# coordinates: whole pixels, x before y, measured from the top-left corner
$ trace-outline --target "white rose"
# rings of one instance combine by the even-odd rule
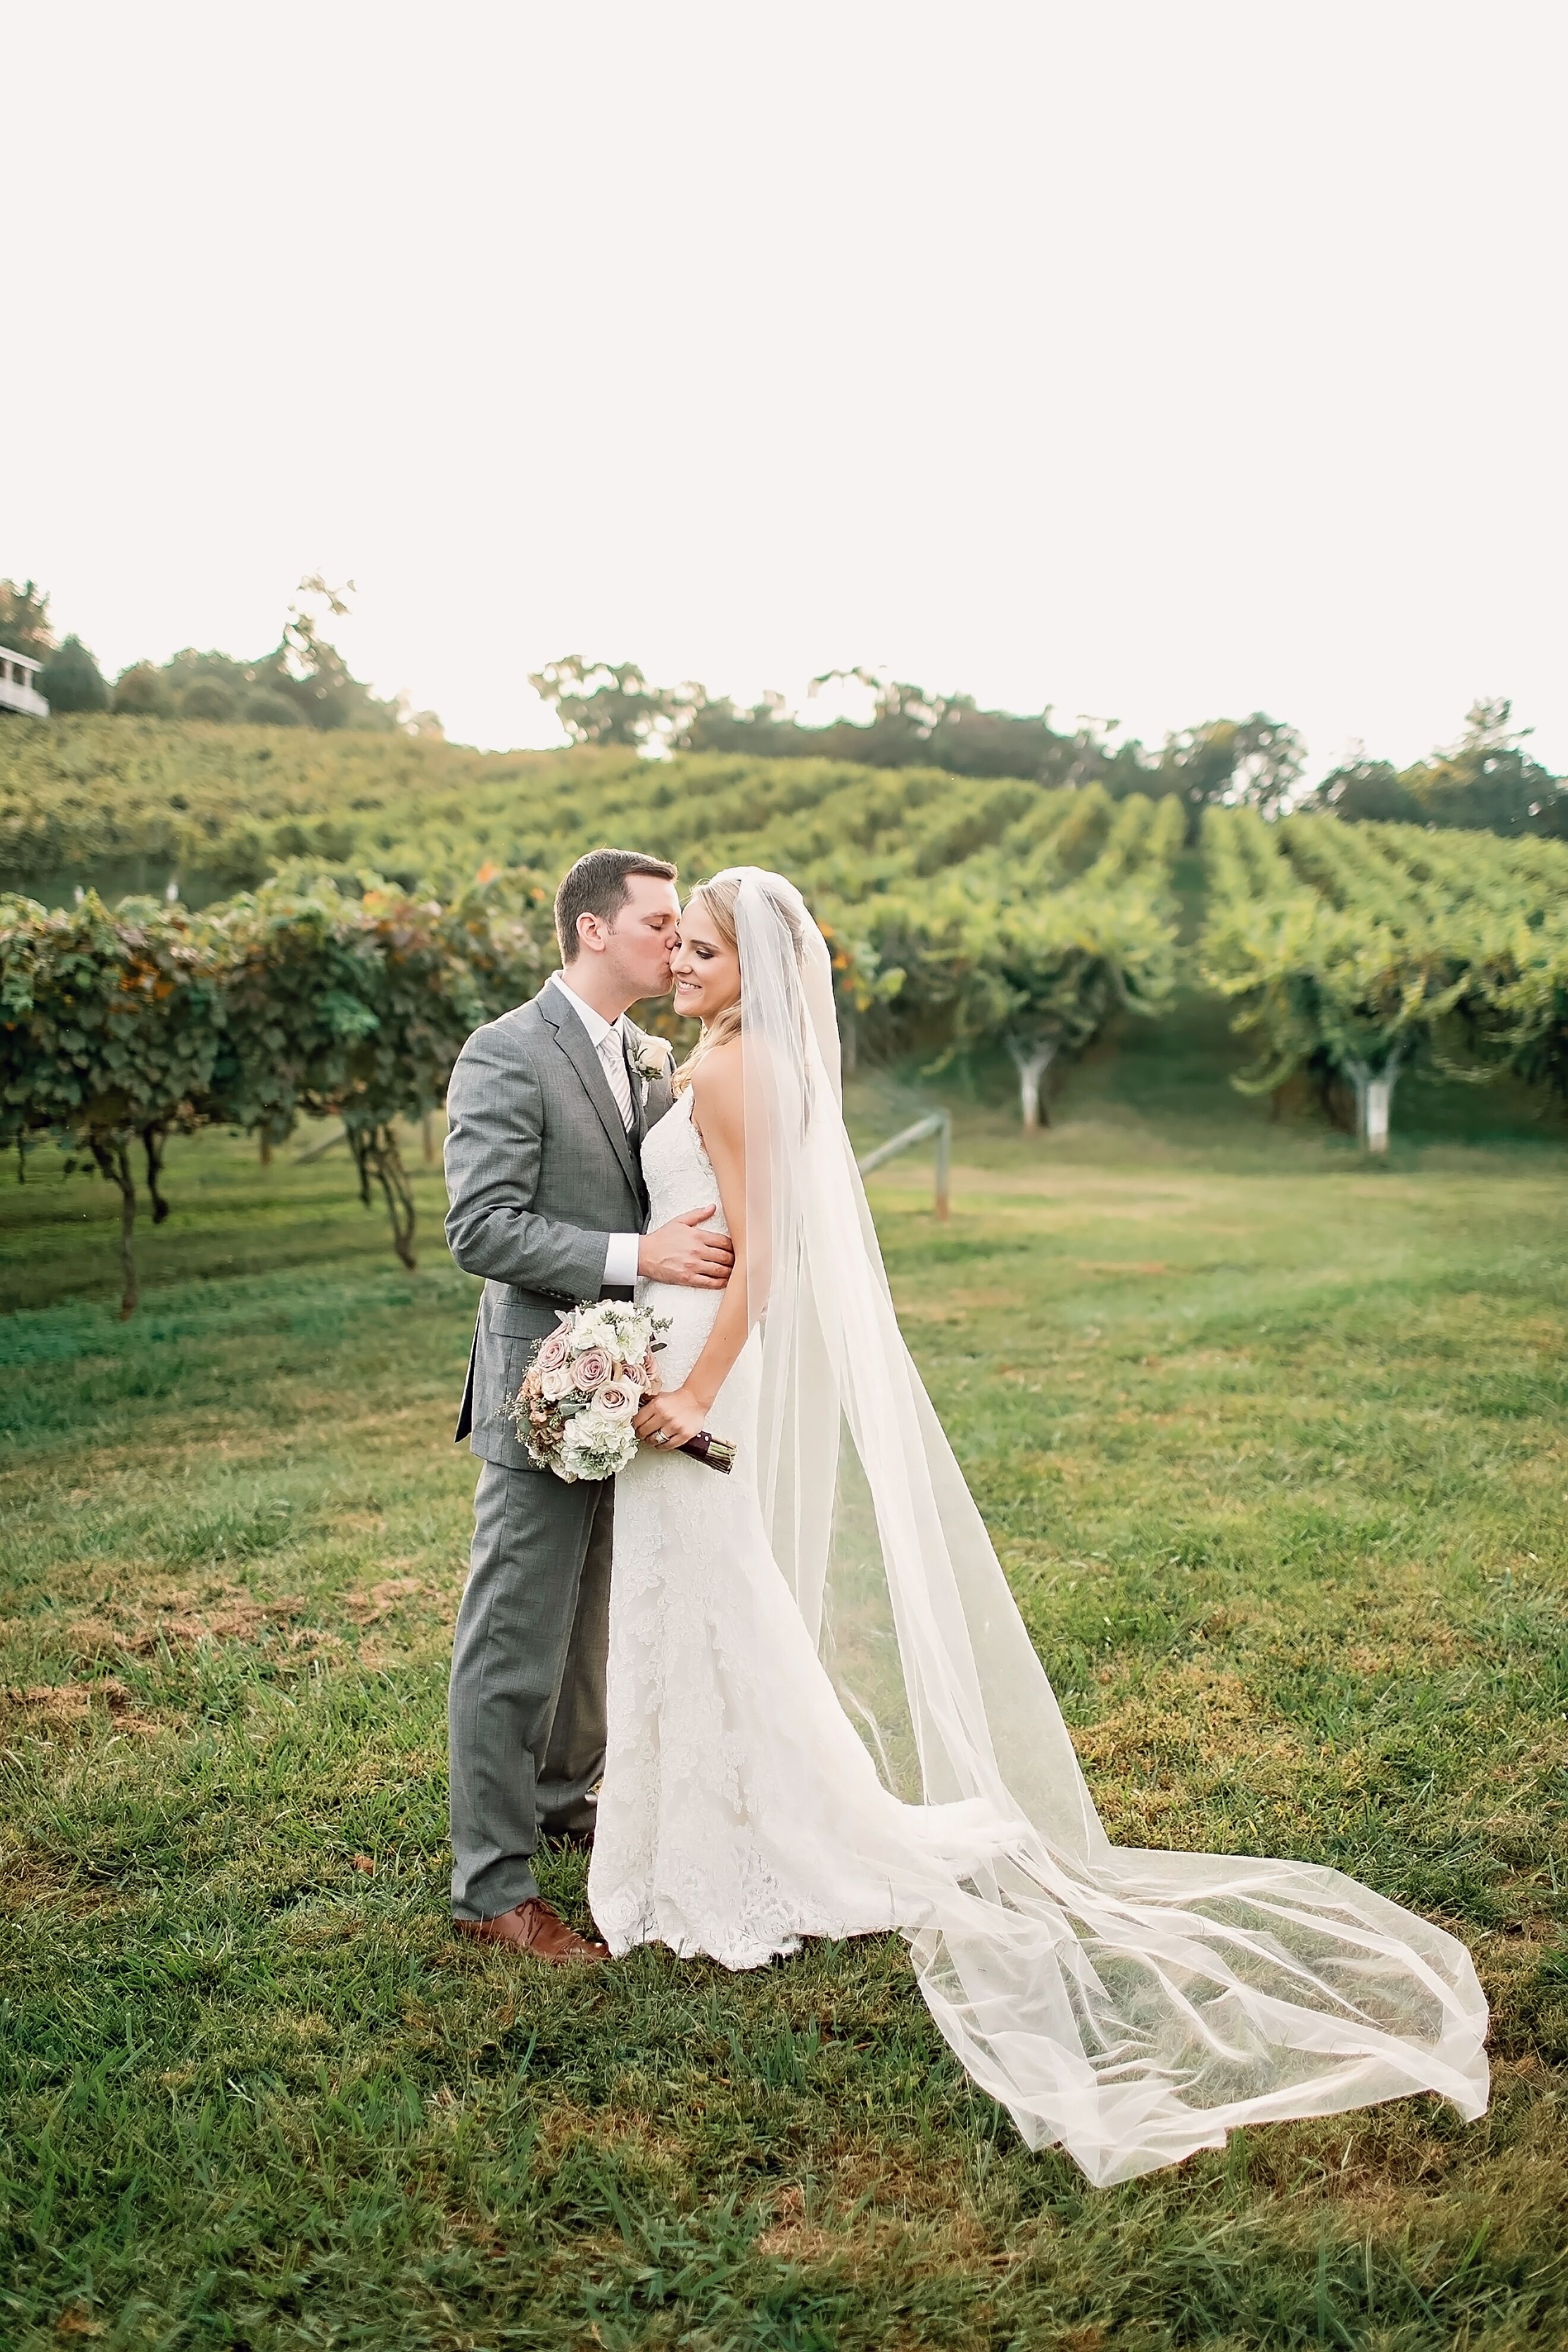
[[[673,1066],[674,1056],[673,1049],[668,1041],[659,1036],[644,1034],[638,1040],[634,1057],[636,1066],[640,1075],[651,1081],[665,1076]]]
[[[541,1393],[547,1402],[556,1402],[572,1391],[575,1383],[570,1364],[563,1364],[542,1375],[540,1381]]]

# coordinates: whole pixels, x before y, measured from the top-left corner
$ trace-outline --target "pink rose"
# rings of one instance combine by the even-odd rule
[[[611,1378],[614,1369],[613,1361],[607,1350],[600,1346],[586,1350],[574,1360],[572,1369],[574,1382],[580,1391],[590,1394]]]
[[[623,1380],[607,1381],[600,1387],[595,1399],[595,1410],[605,1418],[619,1421],[629,1421],[638,1410],[640,1400],[638,1391]]]
[[[566,1339],[563,1330],[557,1329],[543,1339],[534,1358],[534,1368],[541,1373],[557,1369],[566,1361],[568,1350]]]

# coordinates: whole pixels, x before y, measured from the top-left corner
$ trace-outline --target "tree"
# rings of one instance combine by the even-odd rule
[[[1393,1093],[1402,1072],[1423,1064],[1440,1077],[1481,1079],[1489,1073],[1463,1048],[1498,999],[1500,976],[1512,965],[1511,938],[1529,934],[1527,908],[1542,900],[1539,884],[1520,894],[1514,880],[1481,857],[1433,859],[1446,838],[1403,827],[1349,826],[1323,814],[1298,814],[1268,827],[1250,810],[1214,810],[1205,818],[1205,848],[1210,891],[1199,956],[1204,978],[1237,1005],[1233,1028],[1259,1039],[1258,1062],[1234,1080],[1242,1092],[1274,1091],[1299,1069],[1311,1074],[1324,1094],[1334,1077],[1354,1087],[1359,1135],[1369,1152],[1386,1152]]]
[[[1562,782],[1521,748],[1531,730],[1513,730],[1509,699],[1472,704],[1458,744],[1419,763],[1401,778],[1421,804],[1426,821],[1442,826],[1512,835],[1545,829],[1541,822],[1563,798]]]
[[[1349,821],[1424,823],[1424,806],[1391,762],[1362,757],[1333,771],[1314,788],[1311,803]]]
[[[539,984],[544,961],[528,919],[501,879],[474,886],[449,908],[413,897],[364,875],[362,898],[343,897],[330,879],[300,872],[284,875],[222,910],[215,922],[224,942],[226,1052],[213,1086],[221,1118],[273,1142],[283,1140],[301,1116],[342,1118],[367,1207],[374,1181],[384,1193],[397,1255],[411,1271],[416,1267],[416,1202],[397,1142],[396,1121],[420,1119],[442,1101],[455,1057],[472,1029],[519,1001]]]
[[[54,649],[56,641],[48,621],[49,596],[30,579],[20,585],[9,580],[0,580],[0,644],[11,651],[44,663]]]
[[[168,715],[172,705],[163,675],[151,663],[140,662],[128,667],[119,674],[113,688],[111,706],[116,714],[157,717]]]
[[[822,757],[879,767],[928,766],[975,778],[1020,778],[1052,783],[1102,781],[1116,793],[1140,788],[1144,780],[1140,748],[1131,744],[1110,752],[1096,722],[1083,720],[1071,735],[1052,729],[1048,707],[1034,716],[982,709],[972,696],[938,694],[910,682],[888,679],[859,667],[824,673],[810,683],[812,697],[833,685],[857,683],[874,698],[870,719],[809,726],[773,690],[746,710],[694,685],[680,689],[672,750],[757,757]]]
[[[1389,762],[1364,759],[1333,771],[1314,791],[1315,804],[1350,821],[1397,822],[1508,835],[1568,834],[1568,787],[1522,748],[1531,730],[1512,728],[1510,701],[1501,698],[1472,704],[1458,742],[1398,772]]]
[[[341,654],[322,635],[310,605],[292,604],[278,649],[250,668],[256,693],[247,698],[242,715],[247,718],[274,702],[290,704],[297,720],[324,730],[345,728],[381,732],[394,731],[404,723],[396,702],[378,698],[353,676]],[[300,583],[300,593],[325,606],[328,618],[343,618],[350,612],[347,597],[355,592],[352,580],[342,591],[331,588],[320,572],[306,575]]]
[[[884,768],[933,767],[973,778],[1016,778],[1051,783],[1101,782],[1117,797],[1147,785],[1141,746],[1131,742],[1110,751],[1100,722],[1083,719],[1070,735],[1051,728],[1048,709],[1031,716],[982,709],[972,696],[935,694],[913,683],[886,678],[862,667],[830,671],[811,681],[810,695],[846,682],[858,685],[873,698],[870,718],[809,725],[773,689],[747,709],[691,681],[671,688],[650,686],[639,665],[592,661],[575,654],[547,665],[529,681],[555,709],[574,742],[735,757],[825,759]]]
[[[830,904],[829,942],[856,933],[853,971],[838,988],[841,1013],[853,985],[885,1041],[899,1050],[934,1053],[938,1064],[976,1045],[1002,1045],[1016,1068],[1023,1122],[1027,1132],[1047,1123],[1042,1083],[1057,1057],[1082,1053],[1118,1011],[1159,1013],[1170,997],[1174,979],[1175,912],[1169,887],[1170,864],[1184,830],[1179,807],[1135,795],[1116,805],[1100,787],[1061,794],[1068,812],[1030,856],[1022,847],[965,861],[956,872],[915,890],[895,887],[843,909]],[[1085,868],[1079,850],[1100,845]]]
[[[666,741],[689,713],[691,696],[706,698],[700,687],[679,691],[650,688],[640,667],[634,663],[612,664],[572,655],[546,664],[540,673],[530,674],[529,682],[542,699],[552,705],[571,740],[584,744],[643,748]]]
[[[263,686],[253,688],[245,695],[239,706],[238,716],[245,724],[299,727],[308,723],[295,699],[274,688]]]
[[[74,634],[68,636],[41,669],[37,684],[53,714],[102,711],[109,708],[110,697],[108,686],[92,654]]]
[[[131,713],[269,726],[308,726],[324,731],[341,730],[440,735],[440,720],[431,712],[408,713],[401,699],[379,698],[353,675],[341,654],[322,633],[326,622],[347,614],[353,583],[335,590],[317,572],[300,582],[300,601],[291,605],[277,646],[247,662],[216,650],[181,649],[161,667],[141,661],[121,673],[114,692],[114,709]]]
[[[1187,810],[1188,840],[1196,840],[1204,811],[1214,805],[1249,805],[1267,817],[1280,814],[1290,805],[1305,763],[1304,743],[1296,730],[1258,711],[1245,720],[1216,719],[1166,738],[1156,775],[1146,782],[1143,789],[1175,793]]]
[[[131,1154],[140,1139],[156,1223],[168,1213],[159,1188],[163,1139],[173,1128],[192,1129],[212,1116],[210,1088],[224,1032],[219,952],[211,930],[179,909],[131,899],[111,915],[92,892],[78,907],[51,912],[26,898],[0,898],[0,1144],[22,1144],[29,1135],[53,1131],[65,1143],[74,1166],[90,1162],[121,1196],[121,1318],[132,1314],[140,1297],[134,1253],[136,1189]]]
[[[222,677],[208,673],[195,677],[176,706],[176,715],[187,719],[223,724],[234,722],[238,718],[240,704],[238,693]]]

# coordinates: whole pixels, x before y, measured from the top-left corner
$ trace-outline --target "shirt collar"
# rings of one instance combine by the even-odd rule
[[[601,1048],[605,1039],[613,1034],[618,1039],[625,1039],[622,1018],[609,1022],[573,990],[562,971],[552,974],[552,983],[565,997],[578,1016],[596,1051]]]

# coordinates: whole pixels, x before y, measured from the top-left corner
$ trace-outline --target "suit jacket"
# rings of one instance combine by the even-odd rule
[[[641,1231],[647,1211],[639,1158],[641,1139],[673,1100],[667,1075],[644,1083],[634,1069],[631,1092],[637,1119],[629,1137],[587,1032],[565,997],[549,983],[536,998],[472,1033],[459,1055],[448,1085],[445,1163],[449,1202],[445,1233],[454,1258],[464,1270],[485,1278],[456,1436],[485,1459],[514,1468],[534,1467],[510,1429],[496,1418],[520,1384],[537,1340],[553,1328],[562,1307],[601,1297],[606,1234]],[[628,1022],[634,1056],[647,1039]]]

